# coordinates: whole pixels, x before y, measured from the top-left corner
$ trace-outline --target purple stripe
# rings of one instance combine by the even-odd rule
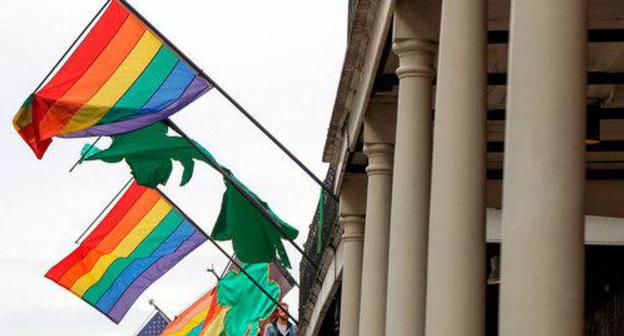
[[[65,138],[72,138],[96,136],[111,136],[126,133],[137,129],[142,128],[165,119],[182,109],[198,98],[213,87],[200,77],[195,77],[180,98],[168,106],[164,109],[154,113],[146,114],[136,117],[109,124],[100,125],[96,125],[86,129],[72,133],[59,136]]]
[[[201,233],[197,231],[186,240],[175,252],[160,259],[150,267],[130,285],[112,308],[107,315],[114,321],[119,322],[125,315],[131,306],[148,287],[168,271],[193,250],[208,239]]]

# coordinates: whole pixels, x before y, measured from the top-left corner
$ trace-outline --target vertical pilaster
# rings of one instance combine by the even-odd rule
[[[584,234],[583,225],[584,203],[584,149],[587,55],[587,5],[585,0],[512,0],[511,20],[505,157],[503,209],[501,300],[500,311],[500,334],[506,336],[524,335],[579,336],[584,334]]]

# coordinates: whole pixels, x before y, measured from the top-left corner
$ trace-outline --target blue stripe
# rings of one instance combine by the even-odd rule
[[[197,74],[184,62],[179,62],[158,90],[151,98],[135,115],[147,114],[163,110],[165,108],[178,99],[184,92],[195,76]]]
[[[198,336],[202,329],[204,325],[205,321],[202,321],[202,322],[190,331],[186,336]]]
[[[109,312],[128,287],[147,269],[161,258],[176,251],[181,244],[196,231],[196,228],[186,220],[185,220],[167,240],[166,240],[148,257],[138,259],[133,262],[123,273],[119,275],[115,281],[97,303],[96,307],[104,311]]]

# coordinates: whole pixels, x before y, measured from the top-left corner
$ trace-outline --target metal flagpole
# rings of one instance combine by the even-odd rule
[[[231,261],[228,261],[227,265],[226,266],[222,272],[220,276],[220,278],[223,278],[227,272],[230,267],[231,263]],[[233,256],[234,260],[236,257],[235,253]]]
[[[53,67],[38,85],[33,92],[33,93],[38,91],[52,74],[55,70],[65,58],[88,29],[100,15],[104,10],[110,2],[112,0],[107,0],[104,4],[89,22],[66,50]]]
[[[126,190],[129,185],[133,182],[134,178],[131,177],[118,192],[110,201],[101,211],[96,217],[80,235],[76,240],[74,243],[79,244],[81,240],[84,236],[93,226],[106,211],[121,194],[124,190]]]
[[[283,231],[282,226],[268,210],[254,197],[235,179],[226,172],[223,167],[216,163],[184,132],[169,118],[162,122],[167,125],[182,137],[201,155],[206,159],[209,165],[210,165],[216,170],[230,183],[236,188],[238,192],[248,200],[274,227],[276,229],[292,244],[301,254],[304,258],[306,260],[316,268],[319,266],[305,253],[303,249],[296,244],[292,239],[288,238],[285,232]]]
[[[159,188],[155,188],[162,196],[194,226],[203,235],[224,255],[229,259],[229,263],[233,264],[259,289],[275,304],[283,311],[287,313],[292,320],[296,323],[298,323],[296,319],[286,310],[263,288],[258,283],[247,271],[243,269],[241,265],[231,256],[207,233],[195,222],[171,199],[161,190]],[[79,239],[92,227],[106,210],[118,197],[127,187],[130,183],[134,181],[134,177],[130,179],[100,213],[97,217],[81,235]]]
[[[336,200],[338,199],[329,188],[324,184],[295,156],[256,120],[239,104],[201,69],[162,34],[144,17],[125,0],[120,0],[126,7],[138,17],[163,40],[182,58],[190,65],[207,81],[212,85],[221,93],[266,135],[292,159],[330,195]],[[213,165],[237,190],[261,212],[282,235],[286,236],[281,228],[281,224],[277,222],[265,208],[254,198],[249,195],[241,187],[238,182],[233,179],[217,165]],[[107,1],[73,42],[50,72],[44,78],[35,90],[35,92],[40,88],[79,40],[111,1]],[[197,145],[169,119],[164,122],[169,124],[175,131],[183,137],[205,157],[211,162],[207,155],[197,148]],[[310,264],[317,268],[318,266],[313,260],[306,255],[302,248],[297,245],[293,240],[286,238],[302,255]],[[83,161],[88,152],[87,150],[81,157],[70,169],[70,173]],[[93,147],[101,137],[98,137],[89,149]],[[78,240],[84,235],[84,232]]]
[[[280,223],[271,215],[265,207],[252,196],[248,194],[244,188],[234,179],[219,165],[213,162],[212,158],[206,155],[197,144],[193,141],[169,119],[162,122],[170,127],[191,144],[191,146],[203,156],[207,160],[208,164],[216,170],[236,188],[238,192],[246,198],[271,224],[275,228],[289,241],[302,256],[307,261],[314,267],[318,269],[318,265],[305,253],[303,249],[292,240],[288,238],[282,228]],[[111,204],[114,200],[114,198],[100,214],[81,235],[79,239],[83,236]],[[88,151],[85,151],[77,162],[73,166],[69,173],[86,157]],[[89,146],[89,150],[94,147],[97,140]],[[132,177],[128,183],[130,183],[133,179]]]
[[[221,280],[222,276],[218,276],[220,275],[215,271],[214,266],[214,264],[212,267],[207,269],[206,271],[210,273],[215,276],[218,282],[219,281]],[[228,264],[229,266],[229,263]],[[227,268],[227,265],[226,266]]]
[[[324,184],[321,180],[274,136],[234,99],[197,65],[181,51],[141,14],[131,5],[125,0],[120,0],[126,7],[138,17],[156,34],[165,42],[183,59],[204,79],[208,82],[218,91],[234,106],[253,124],[278,147],[310,177],[330,195],[337,201],[337,197],[329,187]]]
[[[298,283],[290,273],[280,265],[276,263],[275,265],[276,265],[283,276],[287,278],[288,282],[295,287],[300,288],[299,284]]]
[[[240,263],[239,263],[231,256],[209,235],[198,225],[172,200],[158,188],[156,188],[165,199],[188,220],[192,224],[224,255],[228,258],[230,262],[234,265],[259,289],[276,305],[279,309],[288,314],[288,315],[297,325],[298,321],[278,302],[245,270]]]
[[[147,302],[154,307],[156,311],[162,315],[169,324],[171,321],[171,319],[156,305],[153,299],[151,299]]]
[[[75,162],[73,166],[69,169],[69,173],[73,172],[73,171],[76,167],[82,163],[88,154],[94,147],[99,141],[102,137],[103,136],[98,136],[94,142],[90,144],[86,151],[84,151],[78,161]]]
[[[278,269],[283,276],[287,279],[290,284],[294,287],[300,288],[299,284],[297,282],[291,274],[285,269],[280,265],[277,263],[273,262],[270,264],[274,264]],[[231,262],[228,262],[228,263],[224,269],[220,277],[218,275],[217,278],[223,278],[230,268]],[[234,254],[232,258],[236,260],[238,260]],[[209,269],[207,271],[211,272],[214,270]]]

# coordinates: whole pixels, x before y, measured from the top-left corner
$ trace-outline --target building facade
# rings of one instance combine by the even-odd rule
[[[624,256],[624,192],[624,4],[622,0],[351,0],[348,44],[323,159],[332,165],[326,182],[339,198],[327,215],[315,219],[305,251],[317,257],[318,269],[302,261],[300,328],[302,335],[390,336],[491,335],[624,335],[624,314],[619,312],[624,295],[624,272],[620,271]]]

